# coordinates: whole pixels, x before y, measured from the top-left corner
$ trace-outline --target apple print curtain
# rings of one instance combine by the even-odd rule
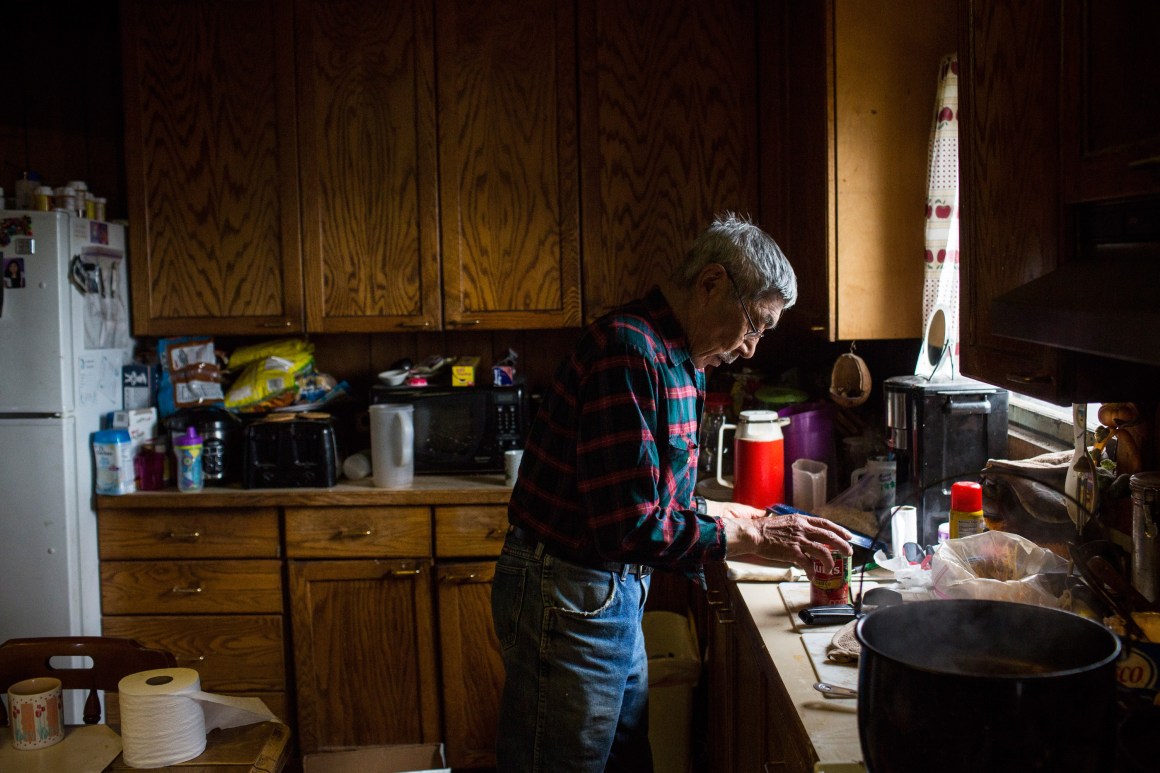
[[[925,235],[923,299],[923,327],[924,335],[936,310],[942,308],[946,318],[946,340],[950,343],[944,360],[931,375],[952,376],[959,373],[959,271],[958,98],[957,86],[958,60],[956,54],[943,57],[939,67],[937,92],[929,148]],[[920,371],[927,355],[924,347],[919,364]],[[931,368],[927,362],[925,371]]]

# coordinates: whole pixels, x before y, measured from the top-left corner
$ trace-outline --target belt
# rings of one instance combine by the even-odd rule
[[[583,560],[559,555],[557,551],[551,548],[541,541],[537,535],[522,527],[513,524],[508,527],[508,537],[517,541],[530,548],[539,548],[543,552],[563,561],[587,568],[616,573],[622,576],[630,575],[636,575],[642,578],[651,575],[653,567],[642,564],[636,564],[607,561],[597,561]]]

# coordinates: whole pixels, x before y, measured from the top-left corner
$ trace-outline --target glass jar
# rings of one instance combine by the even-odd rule
[[[731,400],[727,393],[709,393],[706,397],[702,418],[699,428],[699,437],[700,451],[698,465],[699,477],[714,476],[716,472],[718,435],[721,427],[727,420],[727,413]],[[722,445],[722,475],[732,475],[732,460],[727,443]]]
[[[1132,475],[1130,481],[1132,512],[1132,585],[1150,601],[1155,602],[1160,596],[1160,472],[1145,472]]]

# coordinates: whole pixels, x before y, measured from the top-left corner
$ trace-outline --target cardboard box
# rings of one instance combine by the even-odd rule
[[[475,377],[476,369],[479,363],[479,357],[461,357],[456,360],[452,366],[452,387],[474,386],[476,382]]]
[[[415,744],[408,745],[368,746],[309,754],[303,760],[303,773],[450,773],[451,768],[445,767],[443,744]]]
[[[134,456],[136,454],[142,443],[157,436],[158,426],[157,408],[114,411],[112,419],[112,428],[128,428]]]
[[[1117,679],[1121,686],[1127,689],[1141,693],[1149,699],[1156,700],[1160,695],[1160,644],[1150,642],[1134,641],[1122,637],[1124,654],[1116,665]]]
[[[142,364],[127,364],[122,366],[122,400],[123,408],[127,410],[148,408],[156,403],[157,374],[153,366]]]

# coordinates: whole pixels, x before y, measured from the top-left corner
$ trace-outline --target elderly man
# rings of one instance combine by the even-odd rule
[[[705,563],[745,554],[792,562],[812,572],[812,563],[831,567],[833,551],[849,556],[848,531],[826,520],[799,515],[767,517],[765,511],[742,504],[710,501],[695,495],[698,425],[705,389],[705,368],[752,356],[759,341],[797,297],[795,273],[774,240],[747,220],[726,214],[701,233],[669,278],[642,298],[608,314],[588,327],[560,366],[531,429],[509,508],[510,527],[493,583],[493,619],[506,670],[497,741],[498,770],[547,773],[652,770],[647,734],[647,665],[641,622],[652,568],[661,567],[699,577]]]

